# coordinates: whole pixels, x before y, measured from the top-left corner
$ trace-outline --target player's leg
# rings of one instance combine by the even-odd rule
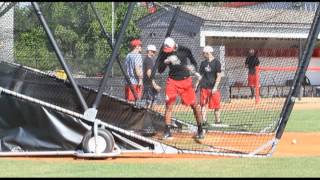
[[[248,74],[248,86],[250,87],[251,93],[251,98],[254,98],[254,95],[255,91],[254,93],[255,81],[255,75],[253,74]]]
[[[208,90],[203,88],[200,91],[200,102],[202,117],[203,121],[203,125],[206,126],[207,124],[207,113],[208,99],[209,95],[208,97]]]
[[[173,108],[173,104],[166,104],[165,115],[165,129],[163,137],[165,139],[172,138],[171,129],[171,120]]]
[[[217,124],[221,124],[220,113],[220,109],[216,109],[214,110],[215,118],[215,123]]]
[[[163,137],[165,139],[172,138],[171,129],[171,119],[173,110],[173,106],[176,100],[177,92],[176,81],[170,78],[168,78],[166,83],[166,87],[165,91],[166,95],[166,101],[165,118],[165,123],[166,125]]]
[[[143,99],[144,99],[146,103],[146,107],[149,108],[151,107],[151,94],[150,89],[151,91],[150,87],[146,87],[144,88]]]
[[[212,96],[210,96],[208,105],[209,109],[214,109],[215,121],[216,124],[221,124],[220,114],[220,110],[221,104],[220,105],[221,99],[221,93],[219,90],[213,94],[210,95]]]
[[[207,122],[207,105],[201,105],[201,112],[203,119],[203,123],[206,124]]]
[[[196,138],[199,139],[203,139],[204,137],[204,132],[202,122],[202,116],[201,112],[200,107],[197,103],[193,104],[192,103],[191,107],[193,111],[197,124],[198,127],[197,134]]]
[[[137,98],[140,99],[142,98],[143,86],[135,85],[134,86],[135,90],[137,94]],[[137,100],[136,98],[135,100]]]
[[[180,82],[178,91],[180,96],[181,96],[182,102],[183,104],[191,106],[192,109],[197,123],[198,129],[197,134],[197,138],[201,139],[204,138],[204,134],[202,126],[202,116],[199,104],[196,101],[196,95],[194,90],[193,88],[192,81],[191,77]]]
[[[125,98],[127,101],[131,101],[131,102],[136,100],[134,95],[132,91],[131,90],[130,86],[128,85],[126,85],[125,88]],[[136,85],[132,85],[134,90],[136,91],[136,94],[137,92],[136,89],[137,91]]]
[[[151,100],[150,108],[152,108],[153,105],[157,98],[158,93],[157,90],[156,91],[153,87],[152,89],[152,93],[151,97],[152,95]]]

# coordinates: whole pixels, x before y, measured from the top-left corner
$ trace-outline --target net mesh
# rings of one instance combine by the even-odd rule
[[[260,67],[297,67],[301,53],[313,20],[317,3],[312,3],[306,6],[291,3],[275,2],[251,4],[247,6],[234,5],[222,2],[185,3],[181,2],[159,3],[145,3],[141,2],[136,4],[134,11],[120,48],[119,56],[119,65],[116,61],[108,75],[108,85],[103,92],[124,100],[124,87],[126,82],[120,69],[120,64],[124,67],[125,57],[130,51],[129,41],[139,37],[142,41],[142,53],[145,58],[147,45],[152,44],[156,46],[158,50],[162,45],[176,7],[180,9],[170,37],[174,38],[178,45],[185,46],[191,49],[193,55],[199,65],[204,59],[202,52],[204,45],[211,45],[214,49],[214,55],[221,63],[223,76],[219,88],[221,92],[221,115],[222,125],[216,125],[214,111],[210,109],[207,113],[208,131],[200,143],[193,138],[197,129],[196,121],[191,108],[182,104],[179,97],[175,103],[172,118],[185,126],[181,128],[175,128],[173,132],[174,140],[162,140],[160,132],[151,138],[175,147],[181,150],[195,150],[201,152],[207,151],[211,152],[245,154],[252,152],[275,137],[275,132],[284,103],[291,87],[289,82],[294,78],[295,71],[260,71],[260,98],[259,103],[253,95],[247,81],[248,69],[244,66],[249,49],[254,48],[260,61]],[[97,90],[112,52],[108,39],[114,43],[128,8],[128,3],[96,2],[94,5],[102,21],[108,37],[104,35],[90,3],[86,2],[44,2],[39,4],[43,14],[76,81],[80,85]],[[4,15],[0,17],[0,57],[2,61],[13,62],[36,69],[65,80],[66,78],[53,48],[30,3],[16,3],[14,7]],[[157,84],[162,87],[151,109],[165,115],[165,89],[169,68],[162,74],[156,73],[154,78]],[[68,100],[56,102],[54,98],[64,99],[66,93],[61,90],[58,84],[49,84],[42,81],[41,86],[51,89],[45,97],[34,97],[64,107]],[[27,72],[23,81],[39,85],[39,80]],[[75,104],[72,108],[69,103],[68,107],[75,111],[80,112],[79,105]],[[258,153],[265,154],[270,153],[271,145]],[[198,91],[197,100],[201,97]]]

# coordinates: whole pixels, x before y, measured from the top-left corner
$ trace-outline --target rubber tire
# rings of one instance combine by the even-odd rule
[[[98,133],[97,135],[103,138],[106,143],[106,148],[101,152],[98,153],[108,153],[112,152],[114,148],[115,142],[114,138],[111,132],[105,129],[98,128]],[[84,135],[82,143],[82,147],[84,152],[87,153],[95,153],[91,151],[90,152],[89,141],[92,138],[94,138],[94,134],[92,130],[90,130]]]

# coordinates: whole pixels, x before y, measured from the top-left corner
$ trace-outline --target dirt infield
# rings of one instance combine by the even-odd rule
[[[288,133],[284,133],[279,143],[273,156],[278,157],[289,156],[293,157],[304,156],[320,156],[320,134],[319,132],[313,133],[287,132]],[[293,143],[293,140],[296,140],[296,144]]]
[[[288,133],[284,133],[272,157],[297,157],[310,156],[308,157],[315,156],[320,156],[320,132],[314,133],[286,132]],[[227,158],[229,157],[224,157],[204,155],[192,155],[188,154],[178,155],[173,155],[141,154],[122,154],[121,157],[113,159],[113,161],[122,162],[126,162],[130,161],[135,162],[148,162],[161,161],[165,158],[173,161],[178,159],[185,158],[197,159],[208,158]],[[296,144],[292,143],[292,139],[296,139]]]
[[[75,162],[92,161],[100,163],[109,163],[107,162],[116,163],[143,163],[168,162],[173,162],[182,159],[191,160],[208,158],[212,159],[219,158],[233,158],[231,157],[225,157],[205,155],[179,154],[160,154],[146,153],[142,154],[136,153],[123,153],[118,157],[114,158],[110,158],[102,160],[91,160],[67,156],[63,157],[2,157],[1,159],[29,160],[42,161],[71,161]],[[286,132],[282,137],[272,157],[307,157],[320,156],[320,133],[306,133]],[[291,143],[294,138],[296,140],[296,144]]]

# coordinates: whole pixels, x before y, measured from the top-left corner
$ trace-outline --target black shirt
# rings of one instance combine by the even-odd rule
[[[252,56],[248,56],[246,59],[245,64],[248,65],[248,71],[249,69],[248,73],[251,74],[255,74],[256,70],[256,69],[254,68],[260,64],[259,60],[256,55],[250,55]]]
[[[191,64],[197,69],[197,63],[193,56],[191,51],[189,48],[182,46],[179,45],[176,51],[174,51],[171,53],[165,53],[161,54],[161,56],[159,60],[160,62],[158,68],[159,73],[163,73],[165,71],[166,67],[169,66],[169,77],[175,80],[181,80],[185,79],[191,75],[189,71],[186,69],[186,65],[188,65],[188,59],[189,59]],[[164,60],[168,57],[172,55],[177,56],[178,60],[179,58],[180,63],[175,65],[169,64],[169,65],[165,65]]]
[[[152,81],[147,75],[147,70],[150,69],[152,70],[155,62],[154,59],[153,59],[148,56],[146,56],[143,62],[143,84],[146,88],[146,86],[150,87],[149,86],[151,87],[152,85]]]
[[[202,61],[200,67],[199,71],[202,78],[199,84],[200,88],[212,89],[214,87],[217,77],[217,73],[221,73],[221,64],[219,60],[215,58],[213,61],[209,62],[208,60]]]

